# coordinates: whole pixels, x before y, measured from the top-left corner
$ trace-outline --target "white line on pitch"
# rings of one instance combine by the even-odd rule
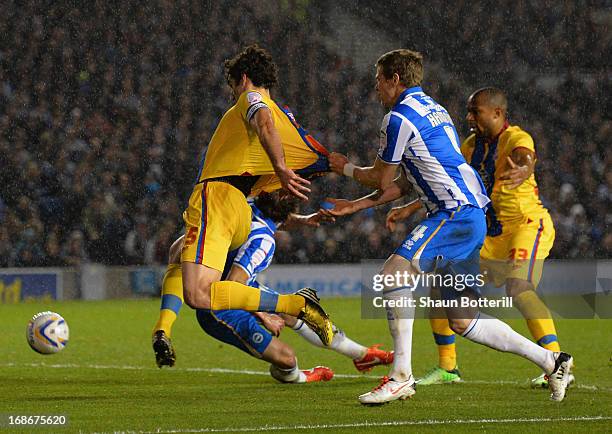
[[[22,366],[27,367],[54,368],[63,369],[67,368],[84,369],[106,369],[129,370],[156,371],[161,372],[160,368],[139,366],[119,365],[110,365],[88,364],[84,365],[76,364],[25,363],[26,364],[8,363],[6,364],[0,364],[3,367],[18,367]],[[178,368],[164,369],[163,372],[199,372],[229,374],[253,375],[260,376],[270,376],[269,372],[263,371],[245,370],[241,370],[222,368],[201,368],[195,367],[193,368]],[[338,378],[380,378],[380,376],[353,374],[335,374],[334,376]]]
[[[291,430],[321,430],[345,428],[411,426],[455,425],[488,424],[544,423],[551,422],[578,422],[601,421],[612,420],[612,416],[586,416],[580,417],[540,418],[516,418],[494,419],[469,419],[447,420],[422,420],[400,421],[370,422],[347,423],[333,424],[299,425],[295,425],[279,426],[269,425],[253,427],[207,428],[164,430],[159,429],[154,431],[118,431],[122,433],[147,434],[170,434],[191,432],[198,433],[231,432],[259,432]]]
[[[0,364],[0,367],[32,367],[65,369],[70,368],[80,369],[121,370],[155,371],[162,372],[157,368],[153,367],[122,365],[110,365],[88,364],[83,365],[77,364],[64,364],[30,363],[20,364],[12,363]],[[269,372],[265,371],[243,370],[220,368],[172,368],[163,371],[168,372],[197,372],[246,375],[269,376]],[[527,382],[512,381],[508,380],[489,381],[485,380],[464,380],[460,383],[471,384],[496,385],[523,385]],[[583,384],[573,384],[571,388],[584,389],[594,391],[600,390],[611,392],[612,388]],[[361,374],[335,374],[334,378],[367,378],[378,379],[380,376]]]

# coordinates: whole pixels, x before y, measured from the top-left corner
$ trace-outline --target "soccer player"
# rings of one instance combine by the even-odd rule
[[[330,199],[335,208],[320,211],[336,217],[398,199],[414,188],[428,212],[427,216],[385,262],[382,272],[384,284],[383,297],[395,350],[394,361],[389,376],[384,378],[379,386],[358,398],[362,404],[373,405],[409,398],[415,391],[411,365],[412,331],[414,319],[414,306],[405,300],[412,298],[412,289],[394,280],[395,275],[437,272],[453,277],[462,274],[476,275],[479,271],[477,261],[486,233],[485,208],[489,202],[484,186],[478,174],[465,160],[460,151],[458,135],[447,111],[420,88],[423,75],[422,55],[410,50],[401,49],[386,53],[377,60],[376,88],[380,101],[389,111],[382,121],[378,156],[372,167],[355,167],[344,155],[332,153],[329,158],[332,171],[354,178],[361,184],[377,188],[371,195],[352,201]],[[508,325],[473,308],[456,309],[449,306],[446,311],[452,330],[471,340],[498,350],[514,353],[530,360],[548,374],[552,400],[561,401],[564,397],[573,360],[567,353],[554,352],[539,346],[512,330]],[[466,297],[474,301],[479,295],[476,288],[469,288],[461,292],[442,287],[444,298],[449,300]],[[401,175],[396,179],[397,165],[401,165]]]
[[[543,262],[553,245],[555,234],[553,223],[548,211],[541,203],[534,174],[536,159],[534,143],[530,135],[519,127],[509,124],[507,117],[507,98],[503,91],[496,88],[487,87],[475,91],[469,98],[467,104],[467,120],[472,134],[462,144],[461,151],[469,164],[480,173],[493,206],[487,213],[487,235],[480,253],[483,267],[497,284],[505,283],[506,294],[513,298],[513,303],[527,320],[527,325],[535,341],[543,347],[558,353],[560,348],[554,324],[548,309],[535,292],[542,273]],[[439,365],[417,382],[421,385],[449,383],[461,381],[456,361],[455,336],[442,312],[436,312],[429,318],[439,353]],[[398,219],[407,218],[421,206],[419,201],[389,211],[387,222],[390,229]],[[548,387],[548,380],[544,373],[532,380],[532,387]],[[573,382],[573,374],[568,381]]]
[[[293,348],[276,338],[284,326],[289,326],[309,342],[318,347],[329,348],[352,359],[355,366],[359,371],[367,371],[380,364],[389,364],[393,359],[393,353],[380,350],[377,345],[367,348],[351,340],[339,329],[334,326],[335,333],[330,347],[326,347],[319,338],[303,321],[284,314],[280,316],[261,312],[252,313],[241,310],[229,310],[215,311],[199,309],[196,317],[204,331],[216,339],[234,346],[250,355],[271,362],[271,376],[283,382],[298,382],[327,381],[334,375],[329,368],[319,367],[306,371],[299,371]],[[270,265],[275,249],[274,234],[280,226],[284,231],[301,225],[318,226],[323,216],[316,214],[305,216],[295,214],[295,201],[284,199],[277,193],[259,195],[251,204],[253,216],[249,238],[240,248],[229,255],[223,278],[244,283],[257,288],[273,296],[277,293],[258,283],[256,277]],[[153,345],[158,366],[173,366],[176,358],[170,338],[171,328],[183,302],[180,280],[170,285],[164,285],[160,318],[155,327]],[[171,251],[171,262],[178,262],[180,238]],[[168,309],[172,315],[161,316]]]
[[[272,296],[262,294],[260,290],[235,281],[220,281],[228,253],[242,245],[250,232],[251,210],[245,198],[254,190],[273,191],[281,186],[297,197],[305,200],[309,182],[298,175],[315,169],[320,163],[318,154],[306,137],[302,136],[295,120],[284,111],[271,99],[270,90],[277,82],[277,68],[268,52],[253,44],[225,63],[226,77],[236,102],[223,116],[209,144],[204,161],[183,217],[186,229],[181,255],[181,265],[167,269],[166,278],[171,279],[182,275],[185,301],[191,308],[220,310],[229,309],[280,312],[303,319],[321,338],[325,345],[329,345],[333,336],[331,322],[311,291],[299,291],[295,294]]]

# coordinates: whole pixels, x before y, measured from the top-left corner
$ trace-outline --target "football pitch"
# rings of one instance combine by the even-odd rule
[[[499,353],[458,338],[459,365],[465,382],[454,385],[419,387],[413,399],[380,407],[362,407],[356,397],[377,385],[386,368],[378,367],[366,375],[358,374],[350,360],[331,351],[313,347],[287,328],[280,337],[295,346],[301,369],[322,365],[330,366],[337,375],[328,383],[286,385],[277,383],[267,373],[268,365],[205,335],[198,326],[193,311],[184,307],[173,331],[173,339],[177,352],[177,366],[160,370],[156,367],[150,341],[159,306],[159,300],[118,300],[98,302],[59,302],[51,304],[28,303],[2,306],[2,358],[0,362],[0,414],[3,418],[0,432],[150,432],[171,433],[194,432],[415,432],[482,431],[609,432],[612,425],[612,371],[611,352],[612,320],[558,320],[557,328],[563,348],[575,356],[577,381],[562,403],[550,402],[547,391],[529,389],[529,379],[540,373],[529,362],[512,355]],[[385,320],[360,320],[360,299],[324,299],[333,320],[350,337],[367,346],[379,342],[389,349],[391,342]],[[25,327],[32,314],[49,309],[62,314],[70,326],[70,341],[64,352],[49,356],[39,355],[30,349],[25,339]],[[416,320],[412,366],[417,377],[435,365],[437,359],[428,321]],[[8,427],[6,415],[61,415],[67,415],[68,423],[65,427]],[[511,325],[521,333],[528,334],[524,321],[512,320]]]

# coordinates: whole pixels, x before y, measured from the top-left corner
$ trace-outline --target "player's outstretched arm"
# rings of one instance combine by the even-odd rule
[[[348,158],[342,154],[333,152],[328,156],[331,170],[338,174],[354,178],[358,182],[363,185],[368,187],[380,189],[392,183],[397,169],[397,165],[390,164],[386,163],[379,158],[376,159],[374,165],[369,167],[362,167],[356,166],[349,162]]]
[[[399,199],[405,194],[398,182],[394,182],[384,190],[377,190],[370,194],[361,198],[353,200],[328,198],[327,197],[326,202],[333,204],[333,208],[321,209],[319,213],[326,216],[336,217],[348,215],[352,214],[361,210],[374,207]]]
[[[275,172],[279,178],[281,185],[293,195],[303,200],[308,200],[306,193],[312,191],[306,186],[310,185],[310,182],[296,174],[292,169],[286,167],[285,159],[280,136],[275,126],[270,110],[266,109],[260,109],[255,113],[250,122],[254,129],[263,147],[271,161]]]
[[[500,179],[503,185],[511,189],[518,187],[534,173],[536,158],[534,152],[529,149],[522,147],[518,147],[513,150],[510,156],[507,157],[508,168],[500,174]]]
[[[335,218],[331,216],[323,215],[319,213],[314,213],[306,215],[291,213],[287,219],[279,226],[278,230],[288,231],[293,230],[297,228],[305,226],[314,227],[319,227],[321,222],[328,222],[332,223],[335,222]]]

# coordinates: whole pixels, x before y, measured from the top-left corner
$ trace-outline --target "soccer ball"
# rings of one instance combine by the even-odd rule
[[[35,351],[41,354],[53,354],[62,350],[68,342],[69,336],[69,329],[67,324],[63,317],[56,313],[48,311],[38,313],[32,317],[28,324],[26,331],[27,340],[31,348]]]

